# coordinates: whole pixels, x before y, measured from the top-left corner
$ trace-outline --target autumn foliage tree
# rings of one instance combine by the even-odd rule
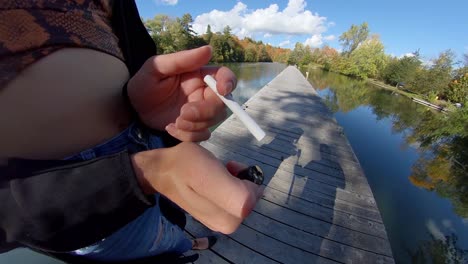
[[[222,32],[213,32],[210,25],[207,26],[206,34],[199,36],[192,29],[193,20],[190,14],[185,14],[180,18],[172,18],[166,15],[156,15],[153,19],[145,19],[144,23],[156,44],[157,48],[158,54],[165,54],[210,44],[213,48],[212,62],[269,62],[273,61],[286,63],[289,57],[290,50],[279,48],[248,38],[241,40],[233,34],[231,28],[227,25]]]

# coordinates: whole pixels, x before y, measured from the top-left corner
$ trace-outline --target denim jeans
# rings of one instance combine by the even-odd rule
[[[129,260],[143,257],[154,256],[166,252],[182,253],[190,250],[192,246],[191,242],[186,236],[179,226],[173,224],[165,218],[158,205],[148,209],[140,216],[120,229],[110,236],[92,245],[71,252],[71,254],[79,255],[102,261],[108,261]],[[92,148],[83,151],[65,159],[70,160],[87,160],[102,156],[119,152],[128,149],[135,151],[140,151],[164,147],[161,138],[152,134],[147,130],[140,126],[132,124],[125,130],[113,138]],[[156,199],[158,202],[159,194],[156,194]]]

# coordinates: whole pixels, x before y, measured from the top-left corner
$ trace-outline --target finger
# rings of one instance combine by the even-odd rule
[[[211,128],[212,127],[221,122],[226,118],[227,114],[225,110],[221,110],[221,112],[211,120],[202,122],[196,122],[188,121],[180,117],[179,116],[176,120],[176,128],[181,130],[188,131],[198,131]]]
[[[237,84],[237,79],[234,73],[228,68],[223,66],[219,68],[215,67],[203,67],[201,73],[203,77],[206,75],[212,75],[215,79],[217,82],[217,87],[218,93],[224,96],[232,92],[235,88]]]
[[[245,164],[235,161],[229,161],[226,165],[227,170],[234,176],[237,177],[239,173],[243,170],[249,168],[247,167],[250,167]],[[264,189],[265,191],[265,186],[260,186],[257,190],[256,194],[257,198],[257,200],[261,199],[263,197]]]
[[[210,98],[205,100],[187,103],[181,108],[180,117],[185,120],[195,122],[202,122],[209,121],[215,118],[219,118],[218,116],[225,117],[226,108],[223,102],[218,98]]]
[[[167,125],[165,129],[172,136],[182,141],[187,142],[200,142],[209,139],[211,134],[209,130],[207,129],[202,130],[198,131],[185,131],[177,128],[175,124],[171,123],[172,124]]]
[[[149,72],[163,77],[176,75],[181,73],[190,72],[198,69],[207,64],[211,58],[212,50],[211,46],[205,46],[195,49],[182,51],[170,54],[156,56],[150,59],[144,66]]]
[[[191,178],[190,186],[198,193],[202,196],[213,202],[218,206],[225,209],[230,214],[240,218],[245,218],[253,209],[259,198],[258,195],[258,186],[250,182],[240,180],[232,176],[229,172],[217,159],[212,159],[214,160],[204,162],[204,164],[199,164],[200,168],[193,168],[206,171],[205,166],[211,168],[210,173],[203,174],[203,177],[195,177]]]
[[[237,176],[239,173],[241,171],[247,168],[248,168],[248,166],[242,163],[235,161],[229,161],[226,165],[227,170],[234,176]]]

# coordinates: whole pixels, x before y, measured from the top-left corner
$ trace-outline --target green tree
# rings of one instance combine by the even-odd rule
[[[361,25],[357,25],[357,26],[353,24],[348,31],[344,32],[339,38],[339,40],[342,44],[343,48],[343,52],[346,56],[347,55],[351,54],[358,46],[368,38],[369,34],[369,30],[367,22],[363,22]]]
[[[244,57],[246,62],[256,62],[258,57],[257,54],[257,52],[256,45],[252,43],[249,43],[247,47],[245,49],[245,55]]]
[[[464,66],[466,67],[461,68],[456,71],[454,79],[449,83],[448,88],[446,91],[445,95],[447,99],[453,102],[464,103],[465,107],[468,102],[468,66]]]
[[[208,24],[207,29],[205,35],[204,34],[203,38],[207,43],[211,43],[210,42],[213,35],[213,33],[211,29],[211,26],[209,25]]]
[[[298,42],[295,45],[295,47],[292,52],[291,52],[288,60],[288,64],[295,65],[301,64],[300,63],[301,60],[304,56],[305,52],[305,48],[303,44]]]
[[[299,62],[300,65],[307,65],[311,63],[312,61],[312,51],[309,45],[305,46],[303,50],[303,54],[301,60]]]
[[[271,62],[272,60],[270,56],[267,52],[266,47],[265,45],[261,45],[259,49],[257,60],[259,62]]]
[[[383,78],[385,82],[392,85],[396,85],[399,83],[404,83],[406,84],[412,82],[418,70],[421,66],[421,63],[418,50],[417,51],[413,53],[412,52],[413,56],[404,56],[403,58],[397,59],[396,58],[390,59],[384,71]]]
[[[158,54],[170,53],[177,51],[173,45],[173,39],[169,29],[172,25],[175,22],[166,15],[160,15],[156,15],[153,19],[149,19],[144,22],[145,26],[150,32],[153,39],[156,44]]]
[[[384,51],[384,47],[380,40],[377,36],[373,36],[373,37],[365,41],[351,53],[350,59],[352,64],[355,65],[356,72],[349,74],[363,79],[370,77],[372,78],[377,76],[381,72],[382,72],[386,62],[386,57]]]
[[[427,68],[423,68],[416,72],[415,78],[410,83],[410,89],[415,92],[425,95],[428,99],[433,100],[437,96],[445,94],[452,77],[453,66],[455,57],[454,53],[450,50],[441,53],[438,58],[432,61],[433,65]]]
[[[423,264],[432,263],[436,264],[449,263],[458,264],[467,263],[468,259],[468,250],[464,250],[458,247],[457,243],[458,237],[454,234],[441,238],[437,238],[430,234],[431,239],[420,244],[418,248],[414,252],[410,252],[412,263],[417,264]]]
[[[226,61],[224,55],[224,47],[223,38],[220,33],[215,33],[211,38],[210,44],[212,47],[212,61],[217,62],[221,62]]]

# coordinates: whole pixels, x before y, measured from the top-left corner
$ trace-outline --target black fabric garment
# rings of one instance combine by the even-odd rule
[[[2,172],[1,178],[0,198],[2,205],[0,212],[0,226],[2,234],[2,244],[15,242],[35,249],[53,252],[66,252],[87,246],[106,237],[141,214],[155,203],[153,196],[146,197],[140,189],[132,168],[129,154],[125,151],[117,154],[82,162],[52,161],[10,160],[8,168]]]
[[[145,196],[138,185],[131,164],[128,151],[117,154],[82,162],[56,161],[10,160],[7,168],[0,168],[0,253],[23,245],[42,252],[65,252],[88,246],[111,234],[143,213],[145,209],[155,204],[154,198]],[[113,0],[113,27],[123,50],[127,66],[132,76],[148,58],[156,54],[156,48],[140,19],[136,5],[133,0]],[[168,147],[179,143],[165,132],[159,132]]]

